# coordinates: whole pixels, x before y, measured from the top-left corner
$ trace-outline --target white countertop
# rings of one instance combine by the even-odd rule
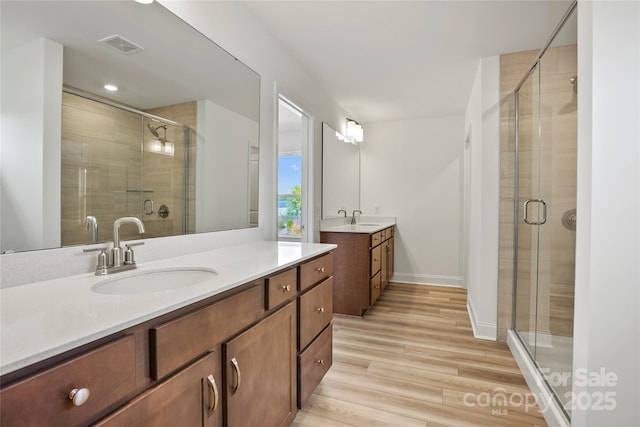
[[[348,223],[349,218],[344,219],[342,218],[337,219],[335,218],[321,221],[320,230],[322,232],[362,233],[372,234],[395,225],[395,217],[380,217],[370,216],[366,217],[357,217],[357,223],[352,225],[353,224]]]
[[[90,273],[13,287],[0,290],[0,376],[56,355],[233,288],[331,250],[336,245],[261,241],[141,264],[136,270],[100,277]],[[104,295],[92,291],[90,287],[106,278],[124,277],[144,271],[178,267],[196,267],[216,270],[218,274],[210,279],[188,287],[157,292],[132,295]]]

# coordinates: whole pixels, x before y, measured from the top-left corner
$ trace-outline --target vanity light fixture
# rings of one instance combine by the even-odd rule
[[[116,85],[110,84],[106,84],[102,87],[108,91],[114,92],[118,90],[118,87]]]
[[[347,117],[346,138],[349,142],[363,142],[363,129],[361,125],[356,121]]]

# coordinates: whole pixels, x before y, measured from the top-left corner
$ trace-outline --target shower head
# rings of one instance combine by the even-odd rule
[[[165,125],[161,125],[157,127],[153,127],[151,123],[147,124],[149,130],[156,138],[160,138],[160,136],[158,130],[158,129],[163,128],[165,131],[165,137],[166,135],[167,126]]]

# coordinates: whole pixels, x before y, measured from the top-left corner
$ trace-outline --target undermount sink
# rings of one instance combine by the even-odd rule
[[[101,281],[92,286],[91,290],[96,293],[112,295],[130,295],[152,293],[185,288],[196,285],[213,278],[217,276],[217,272],[211,269],[195,267],[164,269],[144,271],[137,272],[126,276],[109,278]]]

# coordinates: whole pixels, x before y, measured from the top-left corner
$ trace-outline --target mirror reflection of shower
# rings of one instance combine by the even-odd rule
[[[569,80],[569,82],[572,86],[572,91],[571,100],[564,105],[559,111],[559,114],[575,113],[577,110],[578,83],[578,75],[573,75]]]
[[[173,156],[174,154],[174,144],[170,142],[167,138],[167,125],[160,125],[155,128],[151,123],[147,124],[148,129],[151,133],[157,139],[152,141],[150,147],[150,151],[161,154]],[[160,136],[159,128],[163,130],[163,136]]]

